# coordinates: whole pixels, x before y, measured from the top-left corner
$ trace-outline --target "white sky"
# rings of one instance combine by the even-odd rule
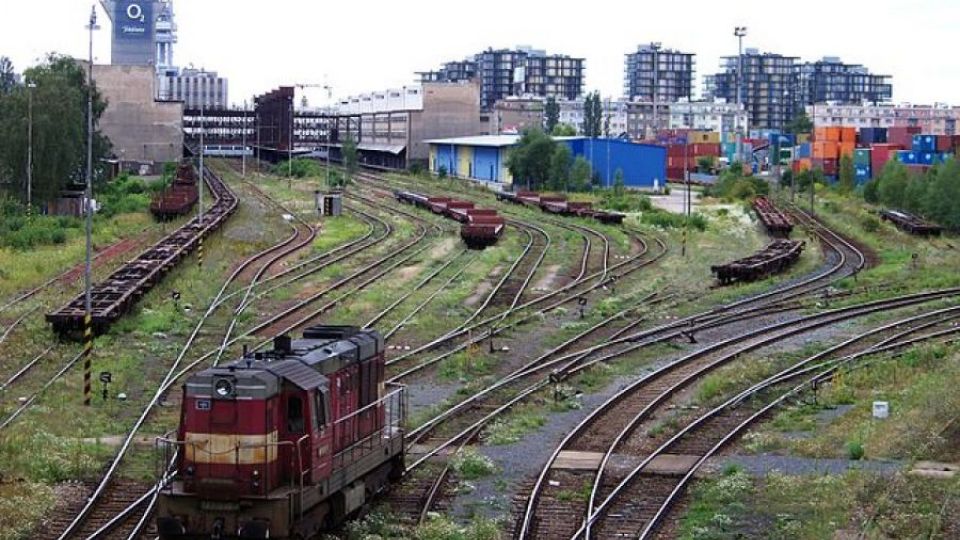
[[[587,58],[587,88],[615,98],[622,94],[624,54],[643,42],[660,41],[666,47],[697,53],[698,93],[702,88],[702,75],[718,71],[719,57],[737,53],[732,27],[745,24],[750,30],[744,46],[813,60],[828,55],[864,64],[874,72],[893,75],[894,101],[921,103],[944,102],[960,104],[960,55],[955,54],[960,0],[811,0],[795,3],[748,0],[654,2],[647,0],[621,1],[554,1],[482,0],[474,2],[431,0],[374,0],[333,2],[328,0],[174,0],[180,40],[175,51],[175,63],[216,70],[230,79],[230,100],[235,103],[285,83],[324,83],[325,74],[337,97],[413,83],[415,71],[434,69],[443,61],[457,59],[491,46],[498,48],[526,44],[552,52]],[[11,56],[18,72],[51,50],[86,58],[87,36],[84,30],[92,0],[0,0],[0,55]],[[95,36],[95,58],[102,63],[110,61],[110,23],[97,2],[102,28]]]

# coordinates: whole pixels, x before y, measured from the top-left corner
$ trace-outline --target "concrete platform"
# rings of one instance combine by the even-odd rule
[[[690,455],[664,454],[653,459],[642,471],[643,473],[673,476],[687,474],[700,458],[702,456]],[[566,451],[560,453],[552,468],[557,469],[577,471],[597,471],[603,458],[603,453],[590,452]],[[642,460],[636,456],[612,455],[610,462],[610,469],[615,472],[627,473],[640,464]]]

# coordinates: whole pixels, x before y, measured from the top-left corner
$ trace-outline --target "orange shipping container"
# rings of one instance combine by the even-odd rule
[[[826,127],[827,135],[826,141],[840,142],[841,138],[841,127]]]
[[[798,167],[800,172],[812,170],[812,159],[808,158],[802,158],[798,161],[799,165]]]
[[[838,143],[834,141],[818,141],[813,143],[812,151],[812,157],[818,159],[838,159],[839,153]]]
[[[857,139],[857,131],[855,127],[842,127],[839,140],[843,143],[848,143],[855,144]]]
[[[814,142],[822,142],[830,140],[828,136],[828,132],[826,127],[819,127],[815,128],[814,135]]]
[[[847,141],[839,143],[839,157],[848,156],[852,158],[856,148],[856,142],[845,142]]]

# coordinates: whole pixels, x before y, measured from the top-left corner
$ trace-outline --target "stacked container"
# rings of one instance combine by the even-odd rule
[[[920,127],[916,126],[899,126],[888,128],[887,133],[887,143],[898,145],[904,149],[912,147],[914,135],[919,135],[922,131]]]
[[[877,144],[882,144],[887,143],[887,129],[885,128],[873,127],[875,128],[861,128],[859,134],[858,142],[860,146],[865,148]]]
[[[858,184],[862,184],[868,181],[872,178],[871,169],[871,159],[872,151],[868,148],[863,148],[855,150],[853,159],[856,183]]]

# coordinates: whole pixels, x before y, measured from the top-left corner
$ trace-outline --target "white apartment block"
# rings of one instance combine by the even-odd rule
[[[958,134],[957,124],[960,119],[960,108],[944,104],[924,105],[901,104],[857,105],[842,105],[827,103],[806,107],[807,114],[817,126],[881,127],[879,128],[919,126],[925,134],[949,135]]]

